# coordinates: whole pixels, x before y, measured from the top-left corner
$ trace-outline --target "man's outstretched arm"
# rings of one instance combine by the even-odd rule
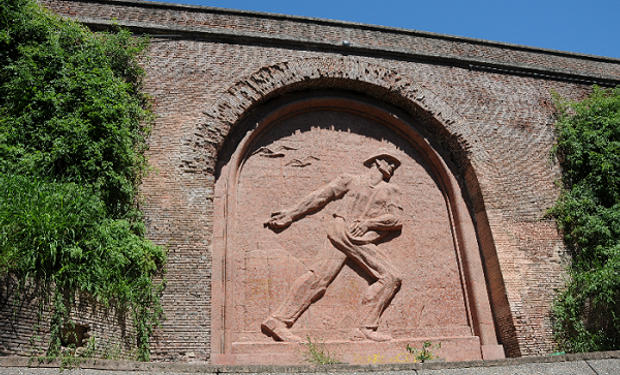
[[[264,224],[268,227],[274,229],[284,228],[290,225],[291,223],[304,215],[323,207],[332,200],[339,198],[347,192],[349,183],[352,177],[348,175],[343,175],[328,184],[314,191],[307,195],[294,207],[271,212],[271,216]]]

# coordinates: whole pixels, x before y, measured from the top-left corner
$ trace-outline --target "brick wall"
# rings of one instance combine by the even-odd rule
[[[15,278],[3,275],[0,279],[0,355],[14,355],[43,356],[48,348],[50,329],[48,316],[51,312],[50,304],[44,304],[41,313],[41,319],[39,319],[39,305],[36,290],[36,285],[26,284],[24,288],[19,290],[21,303],[14,303],[14,296],[18,286]],[[115,359],[134,359],[136,339],[131,318],[113,308],[105,308],[100,305],[79,297],[71,316],[74,324],[87,327],[88,336],[83,342],[84,345],[78,348],[78,353],[86,349],[86,340],[89,339],[95,341],[95,355],[102,358]]]
[[[538,49],[442,35],[332,21],[123,0],[76,1],[46,0],[41,2],[60,14],[78,18],[95,28],[101,28],[111,17],[139,32],[149,31],[153,36],[147,70],[146,90],[152,95],[157,118],[150,141],[149,156],[155,171],[142,183],[149,238],[169,248],[168,282],[163,301],[167,319],[155,337],[154,356],[159,361],[210,361],[212,252],[214,187],[218,157],[231,128],[261,103],[293,91],[320,89],[338,89],[361,93],[393,104],[417,118],[440,143],[459,170],[459,177],[469,194],[499,339],[510,356],[540,355],[554,351],[549,311],[555,289],[561,286],[564,257],[562,244],[554,223],[542,218],[559,193],[554,183],[560,176],[558,166],[549,161],[549,153],[554,141],[552,91],[574,100],[586,96],[593,82],[610,85],[620,83],[620,60]],[[343,39],[351,41],[351,48],[340,46]],[[4,342],[11,354],[20,350]]]

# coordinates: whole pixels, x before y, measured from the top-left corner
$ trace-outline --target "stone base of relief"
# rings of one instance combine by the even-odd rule
[[[430,350],[441,359],[448,361],[482,360],[480,341],[477,337],[428,337],[430,338],[396,339],[386,343],[368,342],[334,341],[318,342],[317,344],[325,349],[331,357],[345,363],[362,365],[369,364],[404,363],[415,363],[415,356],[406,350],[407,344],[412,347],[420,349],[425,341],[431,341],[434,346],[441,343],[441,348]],[[232,360],[238,365],[297,364],[304,364],[308,350],[307,345],[298,343],[271,342],[273,343],[234,343]]]

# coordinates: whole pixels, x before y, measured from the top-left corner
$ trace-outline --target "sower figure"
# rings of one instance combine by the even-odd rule
[[[354,335],[353,339],[369,339],[375,341],[387,341],[392,339],[389,335],[377,332],[381,315],[400,287],[401,276],[388,257],[376,244],[390,232],[400,230],[403,224],[399,215],[402,210],[399,198],[400,194],[398,186],[388,183],[394,171],[401,163],[397,158],[387,153],[380,153],[363,162],[368,169],[365,174],[357,176],[344,174],[328,184],[304,197],[296,206],[273,212],[264,225],[272,229],[280,229],[288,227],[291,223],[305,215],[322,207],[332,200],[340,199],[340,205],[335,211],[332,222],[327,225],[328,249],[331,255],[322,259],[308,271],[297,279],[290,289],[286,298],[276,311],[262,323],[262,330],[276,340],[291,342],[301,342],[301,338],[293,334],[290,329],[300,316],[310,305],[324,294],[327,288],[341,270],[348,257],[356,262],[376,281],[370,285],[362,302],[364,318]]]

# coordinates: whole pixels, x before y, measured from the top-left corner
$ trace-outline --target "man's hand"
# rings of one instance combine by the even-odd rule
[[[351,224],[348,228],[348,229],[350,233],[353,237],[360,237],[364,235],[369,229],[369,224],[367,220],[357,220]]]
[[[293,219],[289,211],[284,209],[284,210],[275,211],[271,213],[271,217],[263,224],[272,229],[276,229],[285,228],[289,226],[293,221]]]

